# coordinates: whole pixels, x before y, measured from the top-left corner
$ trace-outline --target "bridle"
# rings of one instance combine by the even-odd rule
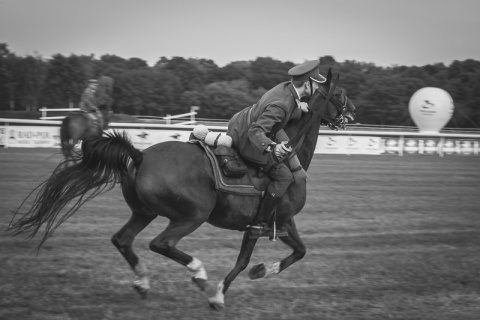
[[[334,118],[325,114],[320,114],[320,111],[314,112],[311,118],[301,130],[293,137],[289,141],[285,146],[288,148],[294,146],[310,128],[316,119],[319,117],[327,122],[327,125],[332,126],[337,130],[338,126],[344,128],[345,124],[342,114],[346,109],[347,101],[345,98],[345,102],[343,106],[338,106],[334,102],[334,105],[337,110],[337,114]],[[322,103],[318,110],[326,109],[326,108],[336,89],[337,85],[339,81],[339,75],[337,75],[337,81],[335,81],[328,92],[325,90],[319,90],[324,97],[324,100],[320,103]]]
[[[346,123],[345,119],[342,114],[346,111],[348,102],[348,98],[342,89],[341,89],[340,95],[340,99],[334,98],[333,104],[337,110],[337,114],[333,117],[325,114],[319,115],[323,121],[321,123],[328,125],[330,129],[334,130],[338,130],[338,128],[345,129]],[[323,96],[326,100],[329,93],[336,90],[336,83],[338,83],[339,77],[337,74],[337,80],[333,88],[328,92],[327,92],[325,88],[321,87],[317,89]]]

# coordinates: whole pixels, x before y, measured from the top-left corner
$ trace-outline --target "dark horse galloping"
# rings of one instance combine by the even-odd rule
[[[100,105],[99,108],[101,115],[91,113],[87,113],[82,111],[69,113],[62,121],[60,129],[60,136],[62,152],[66,160],[73,160],[75,155],[75,145],[79,142],[90,136],[95,136],[99,137],[102,135],[103,131],[108,125],[108,108],[104,105]]]
[[[128,262],[136,276],[135,287],[144,298],[150,287],[146,268],[131,248],[136,235],[159,215],[171,220],[165,230],[150,242],[150,249],[183,265],[193,274],[192,280],[204,291],[208,275],[201,261],[176,248],[178,241],[194,231],[205,222],[217,227],[232,230],[244,231],[241,248],[234,268],[217,286],[216,294],[208,300],[211,307],[217,309],[224,306],[224,296],[230,285],[240,272],[247,267],[257,239],[251,238],[247,229],[255,217],[261,197],[229,194],[216,190],[211,164],[205,152],[195,144],[173,141],[156,144],[142,152],[135,148],[123,133],[111,133],[101,137],[90,137],[84,140],[82,146],[83,155],[81,161],[69,167],[59,166],[41,186],[32,207],[17,221],[12,220],[10,227],[14,234],[27,233],[33,238],[44,224],[46,229],[39,247],[43,244],[59,225],[76,212],[83,203],[121,183],[123,195],[132,212],[131,218],[112,238],[113,243]],[[331,83],[330,71],[326,82],[311,98],[309,106],[312,111],[286,126],[289,137],[298,137],[297,133],[304,134],[302,145],[296,150],[302,166],[307,170],[314,152],[321,123],[344,127],[344,121],[354,120],[355,108],[342,89]],[[289,235],[278,238],[293,249],[292,253],[281,261],[271,264],[260,264],[253,267],[248,275],[254,280],[270,274],[277,274],[305,256],[306,248],[297,231],[294,217],[304,206],[306,199],[306,176],[297,171],[294,182],[283,197],[277,209],[277,225],[286,229]],[[63,208],[75,198],[74,204],[66,213],[60,214]]]

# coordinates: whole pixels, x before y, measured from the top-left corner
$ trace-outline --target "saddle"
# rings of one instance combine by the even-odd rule
[[[214,147],[207,145],[204,141],[196,140],[191,140],[186,143],[191,143],[195,144],[204,150],[210,161],[215,179],[215,188],[220,191],[237,195],[254,196],[261,196],[270,182],[270,178],[263,172],[260,169],[247,165],[234,149],[226,146],[220,146]]]

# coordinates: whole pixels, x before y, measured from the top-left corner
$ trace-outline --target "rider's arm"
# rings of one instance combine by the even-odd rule
[[[275,105],[269,105],[260,116],[250,127],[248,133],[250,139],[257,148],[263,151],[268,151],[267,148],[273,144],[276,144],[268,136],[274,128],[276,124],[280,125],[286,115],[285,111],[281,108]]]
[[[99,112],[99,110],[97,106],[96,105],[96,100],[94,95],[93,95],[89,97],[88,101],[89,107],[90,105],[90,110],[95,112]]]
[[[289,141],[289,138],[285,131],[282,129],[276,133],[275,139],[277,143],[281,143],[283,141]]]

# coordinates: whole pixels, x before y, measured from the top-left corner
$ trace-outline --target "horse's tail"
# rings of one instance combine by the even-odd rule
[[[85,139],[82,144],[82,157],[80,162],[70,166],[65,166],[64,161],[60,163],[49,178],[32,191],[16,211],[8,228],[14,235],[29,233],[28,240],[32,239],[44,224],[45,230],[38,248],[50,237],[59,225],[70,217],[86,202],[103,193],[112,189],[124,176],[128,175],[128,166],[130,158],[137,169],[141,163],[144,155],[133,146],[125,133],[112,132],[100,137],[90,137]],[[19,213],[26,200],[32,196],[35,191],[38,191],[29,210],[24,213]],[[59,214],[74,198],[74,203],[67,208],[65,213]],[[23,215],[18,220],[14,221],[17,214]]]

